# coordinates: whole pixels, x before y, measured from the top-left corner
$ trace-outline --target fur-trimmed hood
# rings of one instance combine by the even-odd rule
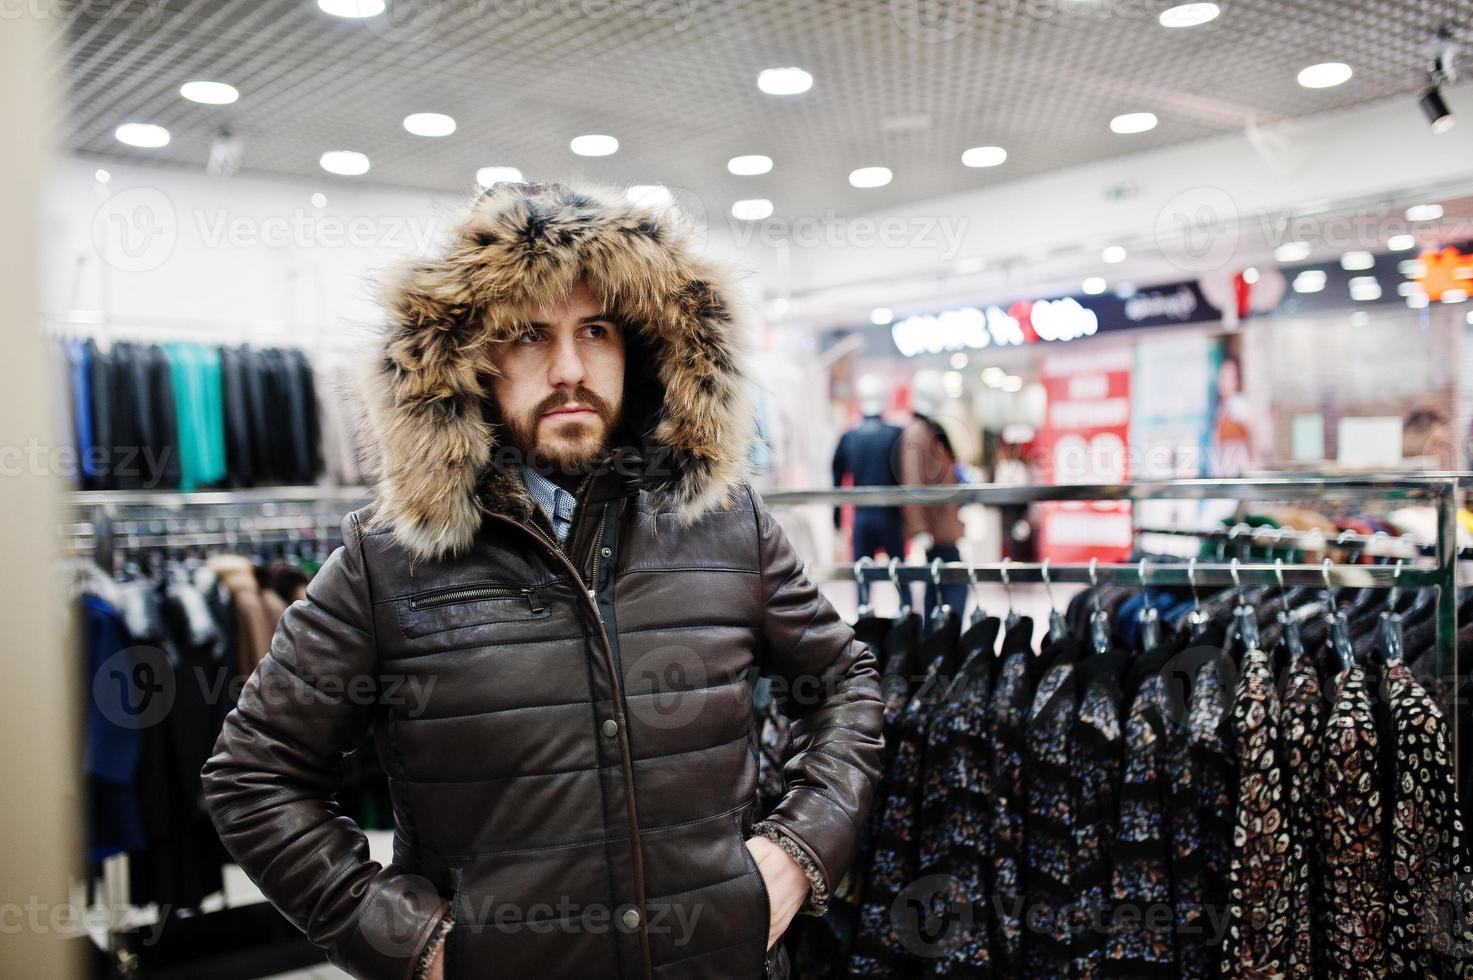
[[[728,488],[743,477],[752,429],[751,402],[744,377],[737,301],[727,274],[693,252],[688,231],[673,210],[635,205],[617,191],[560,184],[500,184],[480,195],[437,256],[408,263],[386,280],[380,294],[390,318],[379,352],[360,383],[380,475],[372,523],[391,527],[396,539],[416,560],[449,557],[469,546],[488,510],[528,520],[534,507],[516,466],[502,463],[499,417],[491,400],[491,345],[516,337],[536,308],[563,296],[581,275],[627,328],[626,394],[625,425],[645,461],[636,482],[685,522],[726,501]]]

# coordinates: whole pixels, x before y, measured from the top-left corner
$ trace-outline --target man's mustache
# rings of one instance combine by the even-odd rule
[[[606,421],[611,418],[612,410],[608,403],[591,391],[582,388],[575,390],[572,396],[554,395],[544,400],[534,412],[534,419],[540,419],[543,415],[568,405],[576,404],[590,408]]]

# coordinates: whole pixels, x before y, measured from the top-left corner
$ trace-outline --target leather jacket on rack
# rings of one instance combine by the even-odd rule
[[[608,194],[541,185],[499,185],[481,199],[444,258],[408,269],[387,295],[396,319],[367,392],[385,475],[374,506],[343,521],[343,542],[284,616],[269,653],[247,683],[204,772],[206,800],[227,847],[273,903],[355,977],[408,980],[444,940],[446,978],[755,978],[784,972],[767,948],[769,897],[744,840],[757,832],[775,839],[814,879],[809,911],[817,911],[850,865],[870,803],[883,743],[875,659],[812,584],[786,536],[741,475],[748,432],[727,294],[714,273],[682,250],[669,218]],[[583,480],[568,540],[560,545],[512,466],[498,465],[494,411],[472,358],[485,355],[479,340],[508,338],[542,297],[582,274],[641,326],[629,349],[628,384],[652,414],[625,414],[644,447]],[[390,785],[396,827],[392,865],[370,862],[365,838],[333,802],[344,759],[371,727]],[[772,677],[780,708],[794,720],[785,794],[769,814],[757,813],[753,684],[759,674]],[[495,303],[469,295],[467,283],[480,283]]]

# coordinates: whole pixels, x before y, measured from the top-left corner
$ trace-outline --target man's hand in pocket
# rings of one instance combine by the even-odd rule
[[[756,836],[746,842],[765,884],[769,900],[770,913],[767,946],[769,951],[786,930],[806,899],[810,888],[809,880],[798,863],[779,847],[764,837]]]

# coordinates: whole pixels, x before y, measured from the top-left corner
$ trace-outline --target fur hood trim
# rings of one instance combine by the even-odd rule
[[[693,252],[688,231],[674,211],[632,204],[620,191],[554,184],[497,184],[478,198],[437,256],[408,263],[386,280],[379,295],[390,316],[379,352],[360,383],[380,476],[371,520],[391,528],[397,541],[417,560],[449,557],[469,547],[488,510],[527,520],[535,507],[515,466],[499,462],[499,423],[491,401],[492,345],[517,337],[533,310],[566,294],[581,275],[626,326],[625,426],[644,465],[635,481],[686,524],[726,501],[728,488],[744,478],[752,423],[735,294],[727,274]]]

